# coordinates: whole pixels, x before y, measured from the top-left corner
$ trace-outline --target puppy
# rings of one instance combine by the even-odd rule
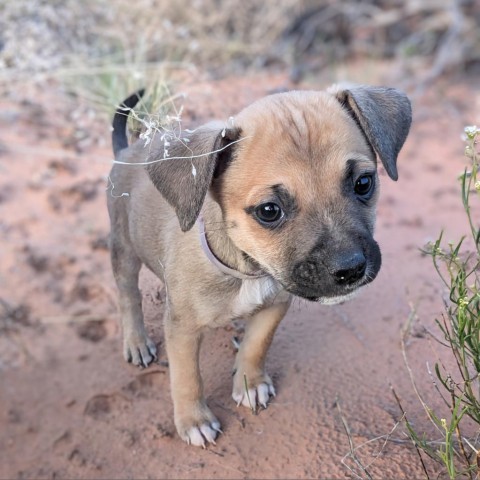
[[[404,94],[394,89],[360,86],[332,87],[326,91],[297,91],[266,96],[240,112],[229,126],[214,121],[166,142],[159,132],[148,146],[141,139],[128,147],[126,132],[126,112],[136,104],[140,94],[132,95],[116,113],[113,123],[113,145],[116,161],[109,176],[115,189],[128,195],[107,194],[111,228],[111,257],[114,276],[118,287],[125,360],[146,368],[156,357],[156,348],[144,327],[138,276],[143,263],[164,282],[167,296],[164,323],[176,428],[182,440],[197,446],[214,443],[221,426],[205,401],[199,366],[199,352],[204,329],[223,326],[236,317],[246,319],[246,331],[235,360],[232,397],[236,403],[252,408],[265,407],[276,391],[265,369],[265,358],[277,326],[286,313],[293,295],[328,305],[343,302],[376,277],[381,265],[380,248],[373,238],[378,189],[377,156],[391,179],[397,180],[396,158],[407,136],[411,122],[411,104]]]

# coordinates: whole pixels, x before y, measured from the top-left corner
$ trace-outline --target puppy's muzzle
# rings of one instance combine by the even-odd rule
[[[296,295],[311,300],[344,296],[349,294],[358,288],[369,283],[376,277],[381,265],[381,255],[377,244],[373,240],[349,247],[316,250],[311,253],[306,260],[298,263],[294,266],[291,273],[289,290]]]

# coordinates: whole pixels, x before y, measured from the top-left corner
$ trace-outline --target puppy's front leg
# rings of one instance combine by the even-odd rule
[[[181,438],[188,443],[198,446],[205,446],[205,441],[215,444],[215,439],[220,429],[220,424],[206,404],[203,394],[203,387],[199,365],[199,354],[202,337],[202,332],[198,328],[186,327],[180,318],[171,319],[167,313],[165,320],[166,347],[169,361],[170,370],[171,390],[174,406],[174,418],[176,428]]]
[[[275,396],[275,391],[272,381],[265,370],[265,359],[276,329],[289,307],[290,300],[267,307],[256,313],[247,323],[244,338],[237,353],[234,370],[233,389],[232,396],[238,406],[240,404],[256,410],[257,403],[266,408],[270,395]]]

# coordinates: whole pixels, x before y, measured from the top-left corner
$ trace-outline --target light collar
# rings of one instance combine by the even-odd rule
[[[209,244],[206,236],[205,225],[204,220],[202,215],[200,215],[197,221],[199,228],[201,246],[206,256],[212,264],[216,266],[223,274],[229,275],[241,280],[249,280],[256,279],[268,276],[269,275],[261,270],[258,270],[249,274],[245,274],[228,266],[218,259],[212,251]]]

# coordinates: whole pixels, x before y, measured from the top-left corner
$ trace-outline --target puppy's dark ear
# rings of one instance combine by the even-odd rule
[[[365,135],[371,146],[381,160],[389,176],[394,180],[398,180],[397,164],[397,156],[405,141],[409,131],[412,119],[412,113],[410,101],[404,93],[393,88],[360,86],[356,86],[343,88],[339,87],[332,87],[329,91],[335,95],[342,105],[355,120]]]
[[[233,128],[226,129],[217,124],[211,125],[207,124],[190,133],[183,134],[181,139],[171,140],[168,149],[168,156],[165,155],[165,148],[162,142],[155,146],[148,157],[146,162],[153,162],[146,167],[149,176],[155,186],[174,209],[178,218],[182,231],[187,231],[192,228],[200,212],[206,195],[216,171],[223,171],[226,167],[222,164],[229,161],[228,150],[231,150],[230,144],[238,140],[241,130]]]

